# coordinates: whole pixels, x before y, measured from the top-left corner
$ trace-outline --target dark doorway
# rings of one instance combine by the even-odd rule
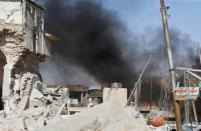
[[[33,52],[36,53],[36,46],[37,40],[36,35],[36,31],[34,29],[33,34]]]
[[[3,82],[4,71],[4,67],[6,64],[7,63],[5,55],[0,48],[0,99],[1,97],[0,102],[0,110],[3,110],[4,109],[3,105],[2,96]]]

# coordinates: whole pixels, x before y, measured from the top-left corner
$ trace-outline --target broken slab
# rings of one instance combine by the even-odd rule
[[[25,130],[26,129],[25,124],[24,118],[18,118],[13,120],[9,123],[9,127],[12,129],[16,129]]]
[[[122,105],[126,105],[127,101],[127,88],[104,88],[103,91],[103,103],[111,101],[117,101]]]

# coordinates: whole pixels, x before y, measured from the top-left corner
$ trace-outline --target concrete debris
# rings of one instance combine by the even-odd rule
[[[25,80],[27,84],[32,84],[32,89],[27,88],[27,90],[24,88],[26,94],[30,96],[28,99],[24,99],[26,104],[28,102],[29,107],[24,110],[16,111],[10,115],[7,113],[5,116],[3,111],[2,114],[2,119],[0,119],[0,129],[3,129],[3,131],[41,131],[46,131],[44,130],[53,131],[84,131],[88,130],[105,131],[117,130],[130,131],[140,130],[143,131],[149,131],[145,120],[141,114],[133,108],[125,108],[126,100],[115,99],[121,96],[127,97],[127,90],[122,88],[106,88],[105,95],[103,90],[103,95],[108,98],[104,100],[102,104],[94,103],[92,99],[89,96],[89,101],[87,105],[82,107],[80,106],[83,98],[88,98],[84,97],[82,90],[73,90],[69,91],[69,88],[62,86],[56,86],[53,88],[47,88],[44,86],[42,86],[37,77],[35,79],[31,79]],[[79,94],[76,99],[69,97],[72,92]],[[28,76],[35,77],[29,73],[24,73]],[[30,82],[30,80],[37,80],[34,82]],[[87,94],[85,96],[88,96],[87,92],[83,91]],[[23,100],[20,98],[21,102]]]
[[[95,106],[84,111],[69,118],[66,118],[62,120],[60,120],[55,123],[50,124],[45,127],[41,128],[35,129],[35,131],[82,131],[116,131],[120,130],[125,131],[149,131],[149,129],[147,126],[146,122],[143,117],[140,114],[139,118],[135,118],[131,111],[127,110],[127,109],[117,102],[113,101],[114,102],[108,102]]]
[[[119,103],[123,106],[125,106],[127,102],[127,89],[125,88],[104,88],[103,91],[103,102],[111,101],[115,100],[119,101]]]
[[[6,118],[6,114],[4,110],[3,110],[1,111],[0,112],[0,119],[2,119]]]
[[[52,109],[42,108],[30,108],[26,110],[16,114],[14,114],[11,116],[5,117],[4,119],[0,119],[0,131],[19,131],[17,130],[24,131],[31,131],[37,127],[41,127],[45,125],[45,121],[48,119],[50,119],[55,115],[51,114],[54,113],[50,110]]]
[[[23,118],[20,118],[16,119],[10,121],[12,122],[9,122],[9,128],[14,129],[18,129],[25,130],[25,122]]]

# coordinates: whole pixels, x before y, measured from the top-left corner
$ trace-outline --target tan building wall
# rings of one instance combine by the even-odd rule
[[[103,102],[112,101],[118,101],[121,105],[125,106],[123,105],[126,105],[127,101],[127,89],[125,88],[104,88],[103,91]]]

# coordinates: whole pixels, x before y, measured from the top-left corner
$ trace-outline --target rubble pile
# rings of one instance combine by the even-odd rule
[[[54,90],[54,94],[51,94],[47,93],[47,90],[42,91],[42,87],[38,85],[42,84],[40,83],[34,83],[37,85],[33,85],[29,87],[33,87],[31,92],[30,91],[26,90],[25,94],[27,94],[31,93],[30,97],[25,97],[28,99],[21,99],[24,101],[18,104],[21,106],[16,108],[19,110],[14,110],[10,112],[1,111],[0,114],[0,131],[11,131],[31,131],[37,127],[41,127],[46,125],[48,121],[57,118],[56,115],[58,112],[62,112],[65,108],[61,106],[63,105],[61,101],[63,100],[67,101],[67,97],[65,93],[67,92],[67,88],[63,89],[64,88],[57,88]],[[26,80],[26,84],[32,84],[27,80]],[[29,107],[30,108],[25,108],[28,103]],[[58,109],[54,108],[58,107]],[[29,73],[26,74],[29,75]],[[30,88],[25,88],[28,89]],[[47,95],[49,96],[44,96]],[[29,98],[29,103],[28,101]]]
[[[0,131],[31,131],[35,129],[35,127],[40,127],[44,126],[46,118],[47,119],[51,119],[53,115],[53,112],[52,112],[51,111],[46,108],[31,108],[24,111],[21,111],[21,113],[12,114],[12,115],[7,114],[3,111],[0,112]],[[52,113],[52,115],[50,114]]]
[[[72,116],[64,119],[55,121],[52,123],[48,123],[47,126],[40,128],[34,130],[37,131],[86,131],[134,131],[147,131],[149,130],[147,126],[146,122],[141,114],[138,118],[134,117],[135,112],[131,112],[129,111],[123,106],[117,102],[113,101],[111,102],[107,102],[93,107]]]

